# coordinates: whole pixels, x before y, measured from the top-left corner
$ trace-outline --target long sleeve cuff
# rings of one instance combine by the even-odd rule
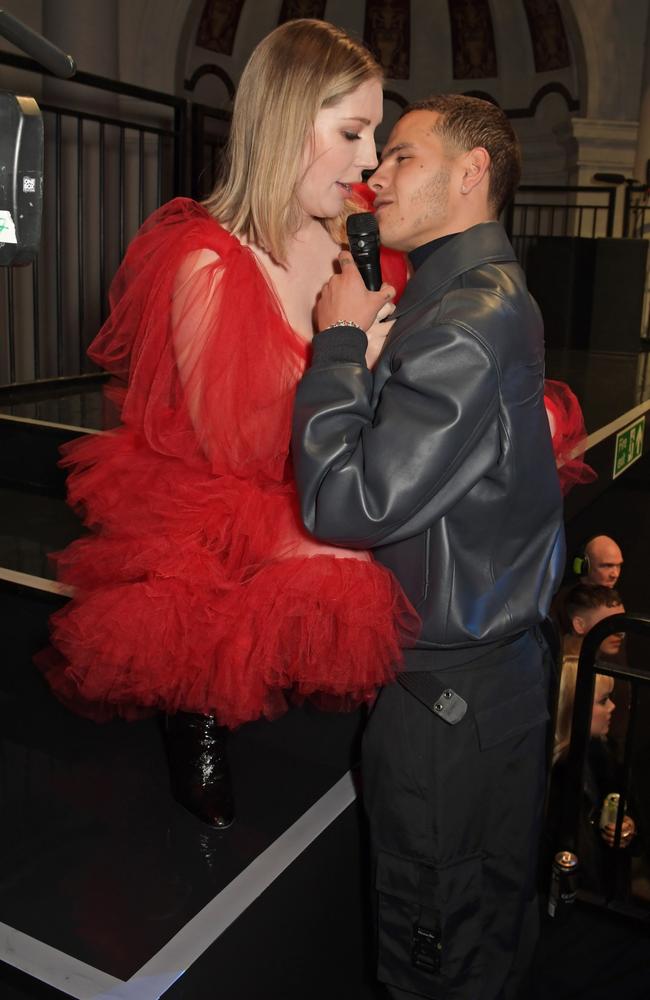
[[[365,355],[368,344],[366,334],[356,326],[342,327],[330,328],[315,335],[312,344],[313,350],[311,367],[324,367],[336,363],[350,363],[365,364]]]

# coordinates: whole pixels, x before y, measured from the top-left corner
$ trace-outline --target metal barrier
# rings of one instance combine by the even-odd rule
[[[42,250],[35,264],[22,268],[5,268],[0,280],[0,315],[5,317],[4,349],[0,353],[0,384],[27,383],[94,371],[85,350],[108,312],[107,288],[130,239],[149,212],[173,196],[186,192],[187,103],[184,99],[78,71],[73,81],[65,82],[65,104],[38,100],[45,122],[45,172]],[[114,94],[115,109],[89,110],[82,105],[76,84],[101,91],[103,101]],[[37,62],[2,51],[0,63],[50,78]]]
[[[617,788],[609,790],[618,792],[620,796],[615,827],[613,852],[619,848],[625,808],[630,793],[635,734],[638,722],[638,698],[640,686],[650,684],[650,658],[646,669],[596,659],[600,645],[610,634],[622,632],[641,636],[650,640],[650,618],[632,614],[614,614],[601,621],[586,635],[581,649],[577,673],[571,739],[564,778],[561,814],[560,833],[555,849],[576,854],[580,863],[579,834],[584,795],[584,777],[590,740],[591,721],[596,673],[622,679],[630,683],[632,695],[623,756]],[[637,918],[645,922],[650,920],[650,905],[644,906],[620,894],[614,874],[616,854],[612,853],[611,876],[604,888],[603,896],[597,896],[578,889],[578,896],[592,904]]]
[[[624,213],[623,236],[627,238],[650,238],[650,187],[632,182],[627,182],[625,192]]]
[[[221,166],[228,135],[231,118],[231,113],[194,102],[192,106],[191,128],[192,144],[191,157],[192,197],[199,201],[206,198],[214,188]]]
[[[108,312],[107,291],[127,244],[145,217],[172,196],[189,194],[198,199],[208,196],[219,171],[231,113],[177,97],[78,71],[74,79],[64,83],[67,105],[40,101],[46,125],[44,224],[42,251],[36,264],[21,269],[5,269],[0,278],[0,313],[6,332],[0,351],[0,388],[94,374],[95,370],[85,351]],[[523,185],[505,215],[505,226],[524,268],[529,248],[542,236],[613,236],[617,187]],[[115,98],[115,109],[90,111],[74,95],[79,84]],[[50,77],[34,60],[0,51],[0,64],[32,72],[47,81]],[[648,221],[645,206],[626,201],[625,225],[634,233]],[[216,72],[219,67],[205,66],[196,72]],[[189,183],[185,168],[188,158],[192,169]],[[230,96],[235,84],[226,79]],[[191,108],[191,149],[188,142]],[[193,88],[194,78],[185,84]]]
[[[558,236],[593,237],[613,237],[617,190],[616,186],[575,186],[521,185],[513,202],[507,208],[504,223],[506,230],[521,263],[524,269],[529,248],[539,237]]]
[[[627,238],[650,239],[650,186],[627,181],[625,191],[623,231],[623,236]],[[646,280],[642,329],[642,337],[650,340],[650,269],[646,275]]]

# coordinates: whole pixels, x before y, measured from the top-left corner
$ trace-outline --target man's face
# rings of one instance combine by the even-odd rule
[[[417,110],[408,114],[397,122],[390,135],[379,166],[368,182],[377,193],[374,205],[382,242],[387,246],[406,252],[441,236],[460,231],[458,223],[454,224],[463,174],[462,153],[454,154],[432,130],[440,115],[436,112]]]
[[[574,631],[583,636],[593,628],[597,623],[614,614],[623,614],[625,609],[622,603],[611,607],[604,605],[595,608],[583,609],[580,614],[575,616],[572,623]],[[599,649],[599,654],[606,657],[614,657],[619,653],[624,637],[624,633],[614,633],[601,642]]]
[[[620,575],[623,563],[623,557],[620,548],[612,539],[605,536],[599,536],[591,541],[586,548],[586,554],[589,560],[589,571],[584,578],[584,582],[592,586],[600,585],[614,588]]]

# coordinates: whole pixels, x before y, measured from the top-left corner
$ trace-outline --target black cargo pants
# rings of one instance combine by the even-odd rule
[[[519,972],[524,971],[536,938],[537,913],[535,882],[545,776],[548,666],[542,635],[534,628],[509,644],[483,653],[478,647],[470,661],[435,674],[442,689],[452,689],[468,703],[465,716],[450,726],[397,682],[382,691],[367,725],[362,760],[364,802],[370,823],[376,897],[378,976],[395,999],[413,996],[451,1000],[509,1000]]]

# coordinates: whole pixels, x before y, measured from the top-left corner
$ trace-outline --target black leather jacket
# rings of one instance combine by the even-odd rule
[[[297,388],[293,456],[305,527],[320,539],[354,548],[373,548],[375,558],[393,572],[423,620],[419,648],[445,649],[501,640],[542,621],[562,575],[565,549],[560,491],[543,399],[544,347],[541,316],[525,285],[525,278],[501,225],[490,221],[460,233],[425,260],[408,285],[395,315],[396,320],[373,374],[364,364],[365,334],[351,327],[331,329],[315,337],[312,364]]]

